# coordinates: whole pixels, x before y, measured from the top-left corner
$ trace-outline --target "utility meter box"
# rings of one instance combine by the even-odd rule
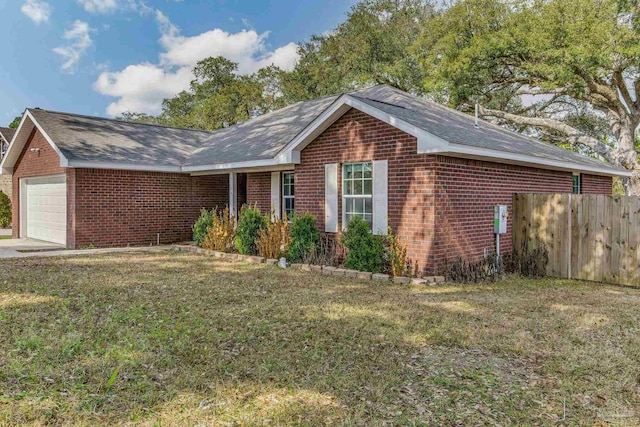
[[[494,234],[505,234],[507,231],[507,206],[503,205],[498,205],[494,207]]]

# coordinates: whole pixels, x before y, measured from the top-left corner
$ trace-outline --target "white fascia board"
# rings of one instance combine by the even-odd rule
[[[155,172],[169,172],[178,173],[182,172],[182,168],[178,166],[151,165],[110,162],[84,161],[85,160],[72,160],[67,163],[67,167],[80,168],[109,169],[116,170],[148,171]]]
[[[259,160],[225,163],[208,165],[186,166],[182,166],[182,171],[190,173],[194,172],[217,171],[226,171],[240,169],[245,169],[276,166],[282,163],[277,161],[276,159],[263,159]]]
[[[319,116],[290,142],[276,159],[281,162],[300,163],[300,152],[320,134],[346,113],[349,109],[354,108],[409,134],[417,138],[419,153],[434,153],[446,151],[449,143],[445,140],[403,120],[389,114],[346,94],[337,99]]]
[[[517,164],[536,168],[560,170],[565,171],[580,172],[598,175],[631,177],[632,171],[617,171],[607,168],[602,168],[570,162],[540,158],[540,157],[519,154],[489,149],[473,147],[454,143],[450,143],[444,155],[451,154],[457,157],[464,157],[485,160],[497,161],[501,163]]]
[[[67,159],[54,142],[32,115],[29,110],[26,110],[17,129],[10,143],[4,158],[0,166],[2,173],[12,173],[14,167],[24,147],[28,141],[28,137],[32,131],[34,126],[38,129],[48,143],[58,155],[61,167],[67,167],[69,163]],[[23,134],[29,132],[25,135]]]
[[[228,169],[210,170],[201,171],[193,172],[186,172],[193,176],[220,175],[227,174],[231,172],[240,173],[247,173],[285,171],[290,171],[294,170],[295,164],[277,164],[277,165],[254,167],[244,167]]]

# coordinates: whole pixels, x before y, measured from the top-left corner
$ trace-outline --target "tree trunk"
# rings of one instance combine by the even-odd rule
[[[635,148],[635,131],[638,125],[631,118],[627,117],[612,126],[617,139],[617,145],[610,160],[615,164],[633,172],[632,177],[622,179],[622,184],[627,195],[640,196],[640,163],[638,160],[638,154]]]

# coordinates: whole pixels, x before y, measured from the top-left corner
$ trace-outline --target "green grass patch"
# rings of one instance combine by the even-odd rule
[[[587,425],[626,422],[629,426],[639,424],[638,371],[640,364],[640,290],[571,281],[510,279],[489,285],[398,286],[218,260],[190,253],[131,253],[71,257],[0,260],[0,425],[306,425]]]

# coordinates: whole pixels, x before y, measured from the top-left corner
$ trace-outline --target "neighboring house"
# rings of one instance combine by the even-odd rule
[[[13,136],[15,132],[15,129],[7,128],[0,127],[0,162],[3,159]],[[12,196],[12,180],[10,175],[0,175],[0,190],[6,194],[10,197]]]
[[[298,103],[266,115],[214,132],[180,129],[39,110],[27,110],[2,165],[2,173],[13,173],[14,237],[31,237],[61,243],[68,247],[146,245],[191,239],[191,227],[201,209],[227,205],[235,212],[245,203],[255,203],[265,212],[309,212],[316,217],[320,231],[337,234],[354,215],[368,220],[374,233],[385,234],[389,226],[408,243],[408,254],[426,272],[435,272],[447,258],[479,259],[494,248],[493,207],[498,204],[511,205],[513,192],[593,193],[611,194],[613,176],[630,176],[629,172],[591,158],[544,143],[480,120],[477,128],[472,117],[382,84],[365,90]],[[511,251],[511,237],[503,239],[502,252]]]

